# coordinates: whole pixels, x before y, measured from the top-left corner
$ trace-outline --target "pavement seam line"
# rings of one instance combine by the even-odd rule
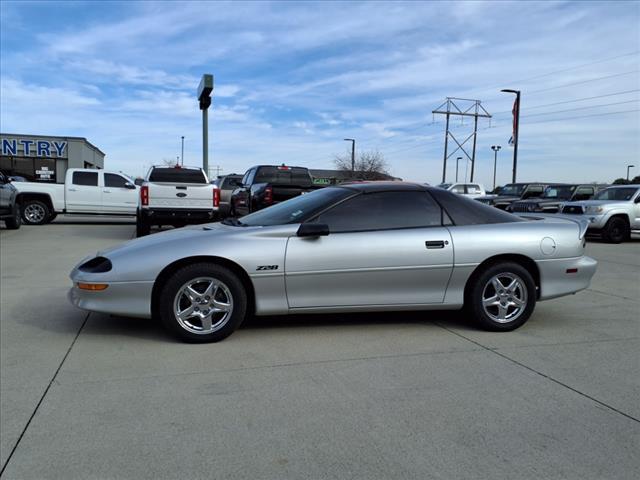
[[[0,471],[0,479],[5,471],[18,447],[22,440],[32,421],[44,400],[54,382],[64,363],[68,357],[80,334],[87,322],[91,313],[87,313],[84,319],[61,361],[44,391],[41,397],[25,425],[10,453],[5,463]]]
[[[589,291],[597,293],[614,297],[627,300],[637,301],[637,298],[633,298],[615,294],[598,290],[593,289],[591,288],[587,288],[586,291]]]
[[[507,360],[512,363],[528,370],[563,387],[576,393],[606,408],[635,422],[640,423],[640,420],[612,406],[585,393],[562,382],[552,377],[522,363],[496,350],[486,346],[446,327],[437,323],[436,324],[445,330],[470,342],[478,346]]]

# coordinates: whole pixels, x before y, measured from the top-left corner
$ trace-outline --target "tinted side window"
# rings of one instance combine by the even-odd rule
[[[581,187],[577,189],[575,196],[575,200],[586,200],[593,196],[594,192],[594,188],[592,187]]]
[[[455,225],[465,225],[486,224],[525,221],[518,217],[509,213],[472,199],[456,195],[444,190],[432,189],[429,191],[444,208]]]
[[[466,193],[465,192],[465,186],[463,185],[457,185],[450,189],[452,190],[449,190],[455,193],[462,194]]]
[[[527,198],[539,196],[544,192],[544,187],[542,186],[532,186],[524,193],[524,198]]]
[[[122,188],[126,188],[124,184],[129,183],[127,179],[119,175],[107,173],[104,174],[105,186],[107,187]]]
[[[77,185],[94,186],[98,185],[98,172],[83,172],[77,171],[73,173],[72,180],[73,184]]]
[[[332,233],[421,227],[438,226],[442,225],[442,210],[426,192],[383,192],[379,193],[365,193],[349,199],[317,217],[316,222],[327,224]]]

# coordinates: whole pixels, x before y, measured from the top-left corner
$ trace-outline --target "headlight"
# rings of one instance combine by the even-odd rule
[[[537,205],[533,204],[529,204],[527,208],[528,211],[533,212],[537,210]]]
[[[585,213],[590,214],[599,214],[603,212],[604,212],[604,208],[601,206],[588,206]]]

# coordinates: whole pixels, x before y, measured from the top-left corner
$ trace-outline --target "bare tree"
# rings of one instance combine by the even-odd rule
[[[355,160],[355,170],[353,175],[354,179],[365,180],[384,180],[388,178],[388,165],[384,158],[383,154],[376,150],[359,152]],[[335,155],[334,163],[339,171],[351,172],[352,166],[351,157],[348,153],[347,155]]]
[[[167,158],[166,157],[162,159],[162,164],[166,166],[172,167],[177,165],[179,163],[177,159],[176,160]]]

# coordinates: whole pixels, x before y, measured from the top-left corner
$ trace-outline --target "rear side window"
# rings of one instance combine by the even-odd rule
[[[453,193],[463,194],[465,193],[465,189],[464,185],[457,185],[453,187],[450,191],[455,192]]]
[[[294,167],[274,167],[268,166],[266,167],[259,167],[255,179],[255,183],[271,183],[283,185],[306,186],[312,186],[312,181],[309,173],[306,168]]]
[[[115,174],[106,173],[104,174],[105,186],[107,187],[122,188],[126,188],[125,185],[130,182],[123,177]]]
[[[76,185],[91,186],[98,186],[98,172],[85,172],[77,171],[73,172],[72,183]]]
[[[480,189],[479,185],[474,184],[471,184],[467,185],[467,193],[472,194],[477,194],[481,193],[481,189]]]
[[[455,225],[468,225],[485,224],[502,223],[524,221],[518,217],[509,213],[472,199],[456,195],[444,190],[438,189],[431,189],[430,192],[443,207]]]
[[[442,208],[425,192],[385,192],[360,194],[339,204],[317,217],[316,222],[327,224],[332,233],[395,229],[438,226],[442,226]]]
[[[225,177],[220,188],[223,189],[228,190],[235,189],[237,185],[237,183],[240,183],[241,178],[235,177]],[[236,182],[234,185],[234,181]]]
[[[202,171],[197,169],[171,168],[164,168],[154,168],[151,172],[149,179],[150,182],[184,183],[206,184],[207,182],[205,177]]]

